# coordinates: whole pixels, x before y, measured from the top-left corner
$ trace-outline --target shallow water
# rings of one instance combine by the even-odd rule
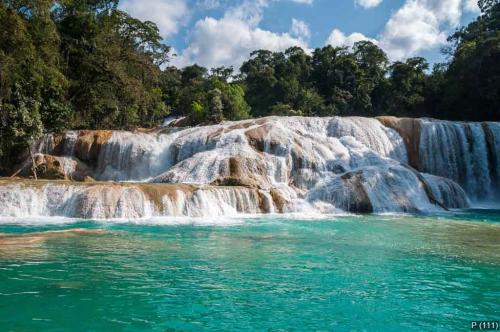
[[[131,223],[61,220],[4,220],[0,222],[0,293],[0,331],[78,331],[255,330],[432,331],[469,330],[469,320],[499,320],[500,302],[500,210],[472,210],[439,215],[402,216],[398,215],[329,217],[316,220],[297,216],[278,216],[220,220],[162,219]]]

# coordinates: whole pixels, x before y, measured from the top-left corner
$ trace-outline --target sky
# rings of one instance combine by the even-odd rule
[[[335,46],[351,46],[354,42],[365,39],[373,41],[384,50],[392,61],[401,60],[414,56],[424,56],[431,64],[447,60],[441,51],[447,44],[446,38],[459,27],[468,23],[479,15],[477,0],[121,0],[119,8],[142,20],[150,20],[157,24],[165,44],[172,46],[175,54],[171,64],[182,67],[196,63],[209,68],[224,66],[233,66],[238,69],[254,50],[263,49],[282,51],[292,46],[300,46],[309,51],[329,44]]]

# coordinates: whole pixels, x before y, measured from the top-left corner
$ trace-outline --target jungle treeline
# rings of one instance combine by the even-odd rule
[[[169,65],[173,55],[170,47],[164,44],[155,23],[139,20],[118,9],[118,0],[1,0],[0,5],[0,171],[12,155],[45,132],[59,132],[69,129],[123,129],[158,126],[166,116],[186,116],[189,124],[193,125],[271,115],[293,115],[316,116],[351,115],[371,116],[388,115],[475,121],[500,121],[500,0],[479,0],[481,13],[472,23],[459,29],[449,37],[449,47],[445,50],[447,62],[431,66],[424,58],[416,57],[391,63],[383,50],[369,41],[358,42],[352,48],[325,46],[310,53],[296,46],[279,53],[257,49],[240,68],[223,67],[208,69],[195,64],[181,69]]]

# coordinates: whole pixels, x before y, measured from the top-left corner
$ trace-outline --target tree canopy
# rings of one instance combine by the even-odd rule
[[[192,125],[270,115],[299,115],[310,116],[361,115],[366,116],[391,115],[465,120],[500,121],[500,0],[480,0],[481,16],[449,37],[448,62],[434,65],[432,71],[424,58],[417,57],[391,63],[383,50],[370,41],[359,41],[352,48],[326,46],[309,52],[298,47],[292,47],[282,52],[259,50],[253,51],[237,72],[231,67],[205,68],[195,64],[181,69],[170,65],[170,48],[164,44],[155,23],[139,20],[118,9],[118,0],[0,0],[0,169],[31,141],[46,132],[57,132],[69,129],[120,129],[157,126],[167,115],[186,116]]]

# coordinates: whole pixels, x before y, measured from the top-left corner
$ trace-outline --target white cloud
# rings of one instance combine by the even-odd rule
[[[185,0],[150,0],[146,1],[140,0],[125,0],[120,3],[120,9],[124,10],[134,17],[144,20],[152,21],[157,24],[162,37],[166,38],[176,33],[181,25],[185,23],[188,13],[188,9]]]
[[[374,39],[371,39],[360,33],[356,32],[351,34],[347,36],[341,31],[335,28],[331,33],[326,43],[327,45],[331,45],[335,47],[345,47],[343,46],[352,47],[357,41],[367,40],[372,42],[376,44],[378,42]]]
[[[474,12],[478,11],[477,4],[477,0],[406,0],[402,7],[392,14],[381,34],[377,36],[377,40],[370,39],[360,33],[355,32],[347,36],[337,29],[334,29],[328,39],[327,43],[336,46],[351,46],[354,42],[365,39],[370,40],[378,44],[388,55],[393,60],[399,60],[417,55],[422,51],[435,49],[444,45],[447,41],[447,37],[453,30],[459,26],[464,11],[469,11]],[[362,0],[356,0],[359,4]]]
[[[259,27],[262,20],[263,11],[271,2],[284,1],[306,4],[312,4],[313,0],[239,0],[237,5],[227,8],[223,18],[207,17],[198,21],[191,29],[187,39],[188,45],[173,61],[173,65],[182,66],[194,63],[209,67],[224,65],[232,65],[238,68],[251,52],[258,49],[266,49],[274,51],[280,51],[292,46],[300,46],[308,50],[308,41],[312,33],[306,23],[294,18],[289,33],[281,33],[265,30]],[[383,30],[375,40],[357,32],[347,35],[336,28],[332,31],[326,43],[336,46],[351,46],[356,42],[362,40],[370,40],[384,49],[393,61],[417,55],[423,51],[437,49],[445,44],[447,36],[459,26],[464,11],[478,12],[476,0],[405,0],[404,4],[392,13]],[[167,22],[177,22],[177,24],[164,25],[161,31],[176,31],[182,16],[168,15],[177,19],[163,20]],[[370,8],[380,4],[383,0],[355,0],[361,7]],[[204,3],[211,6],[234,3],[232,0],[198,0],[198,4]],[[150,0],[154,3],[168,3],[168,5],[183,3],[185,8],[184,0]],[[148,0],[148,11],[161,16],[161,11],[150,9],[151,5]],[[126,4],[134,3],[139,4],[141,0],[125,0]],[[153,17],[147,17],[152,20],[159,21]]]
[[[381,0],[355,0],[355,3],[363,7],[364,8],[371,8],[376,7],[383,1]]]
[[[303,21],[293,18],[292,21],[292,25],[291,29],[292,35],[298,37],[298,38],[309,39],[311,35],[311,32],[309,27],[307,23]]]
[[[440,20],[432,10],[421,3],[421,1],[414,1],[412,0],[408,2],[391,17],[387,23],[385,29],[380,38],[380,45],[388,54],[391,59],[401,59],[416,54],[417,51],[434,48],[446,42],[447,34],[440,30]]]
[[[267,1],[263,0],[252,1],[248,0],[236,7],[228,9],[223,17],[219,19],[208,17],[198,21],[190,34],[188,47],[177,57],[172,60],[173,64],[180,67],[190,64],[195,63],[208,67],[215,67],[223,65],[233,65],[237,69],[253,50],[264,49],[275,51],[280,51],[292,46],[299,46],[307,48],[307,43],[303,36],[293,36],[288,33],[277,33],[261,29],[258,25],[262,19],[262,9],[267,6]],[[305,27],[297,28],[302,24],[296,24],[295,28],[300,30]]]
[[[402,59],[407,57],[416,55],[418,51],[433,49],[446,43],[449,28],[458,26],[462,14],[461,7],[461,0],[407,0],[405,4],[391,16],[384,29],[379,39],[380,45],[388,54],[391,59]]]
[[[263,9],[269,5],[270,0],[245,0],[238,5],[230,8],[225,12],[224,18],[241,20],[245,22],[251,26],[257,26],[262,19]]]
[[[474,13],[479,13],[480,11],[480,9],[478,5],[478,0],[465,0],[464,6],[464,10]]]

